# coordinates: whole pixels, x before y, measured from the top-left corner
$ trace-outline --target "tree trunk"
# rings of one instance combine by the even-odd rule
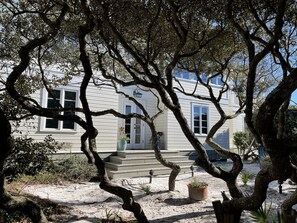
[[[31,219],[33,223],[48,223],[47,219],[44,214],[39,205],[38,205],[31,200],[24,197],[18,196],[12,196],[6,192],[5,187],[4,164],[6,159],[11,152],[13,147],[11,136],[11,128],[10,124],[5,115],[3,111],[0,108],[0,127],[1,125],[0,132],[0,209],[2,209],[9,213],[12,213],[16,211],[20,211],[26,215]]]

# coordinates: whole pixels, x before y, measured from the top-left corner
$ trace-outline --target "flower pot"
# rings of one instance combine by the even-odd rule
[[[122,151],[126,150],[127,146],[127,141],[123,139],[121,139],[118,144],[118,150]]]
[[[188,184],[189,198],[195,200],[199,201],[204,200],[206,200],[208,196],[208,185],[206,184],[202,185],[198,187],[192,187],[192,185],[190,184]]]

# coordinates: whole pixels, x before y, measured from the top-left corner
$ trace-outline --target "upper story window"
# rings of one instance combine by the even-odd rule
[[[195,73],[189,72],[185,70],[181,70],[175,69],[174,71],[174,75],[175,77],[184,79],[197,81],[197,75]],[[221,78],[222,78],[222,75],[219,75],[210,79],[210,82],[212,85],[221,86],[223,85]],[[208,79],[207,75],[204,73],[200,76],[203,82],[206,83]]]
[[[192,109],[192,127],[195,134],[205,135],[208,133],[208,129],[209,123],[208,125],[209,109],[208,107],[195,104],[193,104]]]
[[[78,91],[67,89],[55,89],[53,90],[52,90],[50,95],[45,89],[44,92],[43,103],[45,108],[59,108],[61,105],[65,108],[73,108],[77,107],[78,103]],[[69,120],[64,121],[51,118],[43,118],[41,122],[41,129],[44,130],[57,131],[55,130],[61,131],[65,131],[76,130],[76,124],[72,121],[67,121]],[[63,112],[61,113],[67,115],[71,114],[74,114],[74,112],[70,111],[66,111],[68,112]]]
[[[195,73],[193,73],[183,70],[174,70],[174,75],[175,77],[189,80],[193,80],[197,81],[197,77]]]
[[[223,76],[219,75],[218,76],[211,78],[211,84],[221,86],[223,85],[222,81],[222,77]]]

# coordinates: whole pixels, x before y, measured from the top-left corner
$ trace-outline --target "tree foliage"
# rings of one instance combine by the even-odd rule
[[[82,148],[90,162],[94,162],[101,176],[101,188],[123,197],[124,208],[133,212],[139,221],[148,222],[139,205],[135,202],[129,191],[111,184],[106,174],[103,161],[97,154],[96,137],[98,133],[92,121],[93,115],[113,114],[118,117],[125,118],[137,117],[146,121],[153,131],[153,146],[157,149],[157,132],[154,125],[155,116],[151,118],[142,106],[144,116],[134,114],[124,115],[112,110],[104,111],[91,111],[85,91],[93,79],[99,80],[102,75],[113,86],[140,86],[153,92],[159,101],[172,112],[186,137],[198,154],[197,163],[213,176],[224,180],[227,184],[233,199],[224,202],[223,208],[235,210],[257,210],[264,201],[269,183],[274,180],[283,181],[291,177],[295,170],[290,161],[290,155],[295,152],[297,142],[285,132],[286,115],[291,95],[297,88],[296,49],[296,2],[282,0],[256,1],[244,0],[188,1],[184,0],[152,1],[119,1],[111,0],[102,2],[90,1],[65,1],[18,2],[1,1],[1,33],[0,54],[4,64],[9,62],[12,69],[7,79],[3,81],[10,96],[31,114],[65,120],[76,121],[85,131],[82,137]],[[243,166],[240,156],[215,142],[214,137],[217,131],[227,122],[244,111],[247,125],[259,144],[265,146],[272,161],[271,166],[257,175],[253,194],[244,197],[236,181]],[[76,112],[82,113],[82,117],[75,114],[63,115],[67,108],[43,109],[39,103],[26,94],[22,94],[16,84],[23,85],[22,76],[34,67],[38,67],[38,71],[32,73],[32,79],[40,80],[43,86],[49,90],[57,84],[67,84],[70,78],[81,76],[80,97],[82,108],[75,108]],[[199,141],[185,117],[179,95],[189,98],[211,102],[221,118],[211,127],[205,141],[220,154],[232,160],[233,166],[229,172],[213,165],[209,160],[204,145]],[[232,112],[223,110],[221,99],[229,91],[236,93],[239,100],[238,109]],[[187,89],[175,75],[176,70],[191,72],[197,81],[194,89]],[[52,76],[45,72],[45,67],[56,66],[66,74],[61,78]],[[283,203],[283,210],[289,210],[297,201],[294,195]],[[221,88],[214,88],[211,82],[213,78],[219,78],[222,83]],[[208,95],[200,94],[199,88],[207,89]],[[125,95],[134,102],[141,107],[137,100]],[[172,177],[178,173],[178,166],[172,166],[176,170]]]

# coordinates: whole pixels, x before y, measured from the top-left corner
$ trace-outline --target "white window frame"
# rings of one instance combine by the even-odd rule
[[[192,103],[191,114],[191,123],[192,131],[193,131],[195,135],[204,136],[206,136],[208,133],[209,132],[210,120],[209,114],[210,114],[209,106],[204,104]],[[194,109],[195,107],[199,107],[200,114],[199,125],[200,133],[195,133],[194,124]],[[207,131],[206,133],[202,133],[202,108],[206,108],[207,110]]]
[[[46,128],[46,121],[47,117],[41,117],[40,120],[40,131],[49,132],[60,132],[70,133],[77,132],[79,128],[78,124],[74,122],[74,128],[72,129],[63,129],[63,122],[62,120],[58,120],[58,127],[57,129],[53,128]],[[59,90],[60,92],[60,102],[63,106],[65,99],[65,91],[76,92],[75,107],[79,107],[80,106],[79,99],[79,88],[77,87],[58,87],[52,90]],[[47,108],[48,100],[48,93],[46,89],[44,88],[43,87],[42,94],[42,98],[41,96],[42,102],[41,101],[42,105],[43,108]]]

